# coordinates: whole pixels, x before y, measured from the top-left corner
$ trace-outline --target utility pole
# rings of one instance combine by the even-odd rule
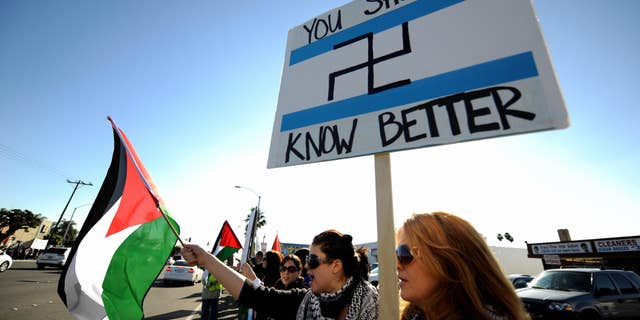
[[[74,181],[67,179],[67,183],[75,184],[76,185],[61,214],[58,220],[54,226],[52,230],[52,232],[49,238],[49,240],[51,240],[59,224],[62,219],[65,212],[70,202],[79,186],[82,185],[92,186],[91,182],[86,183],[80,180]]]
[[[92,205],[92,203],[87,203],[89,204],[84,204],[80,206],[74,208],[70,219],[67,225],[64,233],[61,240],[61,245],[64,246],[66,239],[67,234],[71,226],[72,221],[76,211],[78,208],[83,207],[88,205]]]

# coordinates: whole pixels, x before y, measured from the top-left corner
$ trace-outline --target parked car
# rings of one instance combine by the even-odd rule
[[[524,304],[532,319],[640,319],[640,276],[631,271],[576,268],[578,269],[555,269],[547,270],[539,275],[526,288],[515,290]]]
[[[50,247],[36,259],[37,269],[44,269],[46,266],[62,268],[65,264],[71,250],[71,248],[67,247]]]
[[[202,281],[203,270],[196,266],[191,266],[184,260],[177,260],[171,265],[167,265],[164,273],[163,282],[167,283],[174,282],[188,282],[194,284]]]
[[[379,282],[378,277],[378,273],[379,269],[380,268],[376,267],[370,271],[369,276],[369,281],[373,286],[377,287]]]
[[[12,264],[12,260],[11,256],[10,256],[4,252],[5,251],[0,250],[0,272],[3,272],[10,268]]]
[[[533,276],[524,274],[511,274],[507,276],[509,277],[508,278],[513,285],[515,289],[525,288],[534,278]]]

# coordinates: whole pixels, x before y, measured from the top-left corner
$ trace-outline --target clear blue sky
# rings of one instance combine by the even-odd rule
[[[242,237],[242,221],[259,196],[269,225],[258,234],[270,245],[277,231],[282,242],[308,243],[314,235],[330,227],[353,234],[356,242],[376,241],[375,192],[372,156],[278,169],[265,169],[277,99],[288,30],[330,9],[344,5],[348,1],[0,1],[0,197],[0,207],[28,209],[56,221],[74,187],[64,179],[91,181],[95,186],[79,188],[65,216],[75,208],[92,202],[106,173],[113,149],[112,131],[105,117],[110,114],[131,140],[183,230],[183,235],[203,243],[214,239],[225,218]],[[396,226],[412,212],[449,211],[470,220],[492,245],[506,245],[495,240],[495,234],[508,231],[517,239],[511,246],[524,246],[524,242],[557,241],[557,228],[568,228],[575,239],[637,235],[640,222],[640,125],[640,112],[635,100],[640,64],[638,60],[640,2],[633,0],[534,0],[535,6],[572,122],[568,129],[409,151],[391,154]],[[80,223],[87,214],[88,205],[75,212]],[[233,185],[244,185],[251,190],[234,189]]]

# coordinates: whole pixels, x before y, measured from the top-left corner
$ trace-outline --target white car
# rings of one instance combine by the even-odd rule
[[[369,281],[373,286],[377,287],[378,285],[378,271],[379,271],[378,267],[376,267],[370,271],[369,276]]]
[[[65,264],[71,250],[71,248],[65,247],[53,247],[48,249],[36,259],[37,269],[43,269],[47,266],[62,268]]]
[[[3,251],[0,250],[0,272],[3,272],[10,268],[12,264],[12,258],[7,254]]]
[[[163,280],[165,283],[174,282],[188,282],[194,284],[202,281],[202,277],[204,272],[203,270],[196,266],[191,266],[184,260],[177,260],[171,265],[167,265],[165,271]]]

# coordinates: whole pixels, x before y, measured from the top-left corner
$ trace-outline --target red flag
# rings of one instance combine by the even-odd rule
[[[278,234],[277,233],[273,244],[271,250],[274,250],[280,252],[280,242],[278,236]]]

